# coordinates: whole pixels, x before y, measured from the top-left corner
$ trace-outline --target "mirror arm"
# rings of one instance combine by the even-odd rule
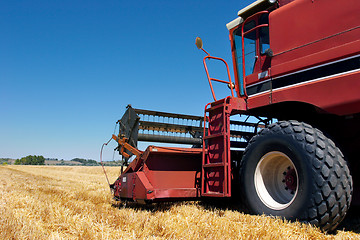
[[[210,55],[207,51],[202,48],[200,49],[203,50],[209,57]]]

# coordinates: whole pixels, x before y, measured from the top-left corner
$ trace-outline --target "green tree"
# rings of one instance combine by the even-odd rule
[[[17,159],[14,164],[17,165],[44,165],[45,163],[45,158],[43,156],[39,156],[33,155],[35,156],[29,155],[20,159]]]

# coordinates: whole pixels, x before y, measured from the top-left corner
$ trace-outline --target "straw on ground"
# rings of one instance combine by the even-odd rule
[[[360,239],[360,235],[349,231],[339,231],[335,234],[324,234],[319,230],[308,225],[299,223],[291,223],[279,219],[263,216],[251,216],[232,210],[206,206],[197,202],[164,204],[153,207],[124,206],[113,201],[103,173],[100,167],[3,166],[1,166],[0,171],[0,239]],[[119,173],[119,168],[107,168],[111,181],[115,180]]]

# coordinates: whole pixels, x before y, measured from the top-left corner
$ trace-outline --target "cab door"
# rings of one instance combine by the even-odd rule
[[[269,39],[268,16],[268,11],[257,14],[248,19],[234,31],[233,40],[234,38],[238,80],[239,78],[240,94],[242,96],[247,96],[244,86],[252,85],[269,78],[268,70],[270,66],[270,59],[268,56],[268,50],[270,47]]]

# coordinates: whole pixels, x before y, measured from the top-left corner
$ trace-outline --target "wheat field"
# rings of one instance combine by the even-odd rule
[[[104,175],[101,167],[20,166],[0,166],[0,239],[360,239],[360,235],[356,229],[339,230],[332,234],[325,234],[318,229],[308,225],[299,223],[290,223],[277,218],[262,216],[250,216],[234,210],[212,206],[207,206],[199,202],[168,203],[145,207],[134,204],[126,205],[113,201]],[[108,167],[107,172],[112,183],[119,174],[119,167]]]

